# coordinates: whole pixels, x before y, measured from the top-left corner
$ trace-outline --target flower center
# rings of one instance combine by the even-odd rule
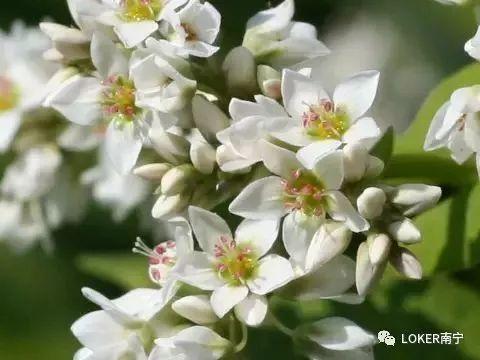
[[[304,127],[308,135],[317,139],[323,140],[328,139],[340,139],[349,127],[349,121],[347,113],[340,108],[336,109],[334,103],[328,100],[323,100],[317,105],[309,105],[309,110],[303,114],[302,118]]]
[[[232,285],[240,285],[245,283],[245,281],[253,277],[257,267],[257,258],[250,246],[243,244],[238,245],[235,241],[222,235],[215,246],[215,256],[217,260],[215,267],[220,277]]]
[[[283,187],[283,198],[285,207],[292,211],[296,210],[301,211],[308,216],[324,216],[325,198],[325,190],[324,186],[312,172],[305,170],[299,169],[294,171],[290,179],[282,181]]]
[[[170,271],[176,263],[177,257],[176,243],[173,241],[167,241],[159,244],[152,249],[147,246],[142,240],[138,238],[132,251],[135,253],[141,254],[147,256],[149,260],[149,273],[151,280],[158,284],[163,285]]]
[[[194,41],[198,40],[198,37],[195,31],[192,27],[192,26],[187,23],[182,23],[181,25],[185,32],[186,36],[185,40],[188,41]]]
[[[121,4],[122,8],[120,18],[127,22],[137,22],[149,20],[155,21],[158,15],[161,11],[163,7],[163,0],[122,0]]]
[[[19,98],[19,93],[17,88],[7,77],[0,76],[0,112],[9,110],[13,108],[17,105]]]
[[[135,105],[135,90],[134,82],[122,76],[113,76],[102,82],[105,87],[103,94],[102,105],[104,114],[107,119],[117,121],[122,123],[132,121],[139,110]]]

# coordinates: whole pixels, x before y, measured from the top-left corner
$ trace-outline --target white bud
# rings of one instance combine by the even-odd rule
[[[168,195],[172,195],[180,193],[188,187],[191,179],[195,172],[194,168],[188,164],[183,164],[185,165],[178,166],[171,169],[165,173],[161,181],[161,190],[162,194]]]
[[[403,220],[394,222],[388,226],[388,230],[391,235],[396,241],[408,244],[412,244],[417,243],[421,241],[421,232],[414,224],[410,219],[404,218]]]
[[[412,279],[422,279],[422,268],[420,263],[414,254],[410,251],[404,248],[400,247],[396,249],[390,257],[390,262],[395,269],[402,274]]]
[[[169,171],[172,167],[172,165],[165,163],[152,163],[135,168],[133,172],[135,176],[138,176],[146,180],[153,181],[160,181],[167,171]]]
[[[216,161],[216,152],[214,148],[209,144],[205,142],[199,141],[194,141],[191,145],[190,152],[190,156],[192,163],[197,170],[203,174],[211,174],[214,169]]]
[[[389,237],[385,234],[373,234],[368,237],[367,241],[369,246],[369,255],[371,263],[375,265],[379,264],[383,262],[387,259],[390,252],[391,247],[392,243]]]
[[[202,325],[207,325],[215,323],[218,319],[214,312],[210,303],[210,298],[206,295],[198,295],[194,296],[187,296],[180,299],[172,303],[172,309],[179,315],[197,324]]]
[[[365,296],[377,283],[380,279],[384,271],[387,262],[381,263],[376,265],[371,262],[369,252],[369,247],[367,242],[362,242],[358,248],[356,260],[356,285],[359,296]]]
[[[71,61],[83,59],[87,59],[90,54],[89,47],[90,39],[86,36],[85,36],[81,30],[65,26],[60,24],[48,22],[42,22],[39,26],[42,32],[44,33],[52,40],[54,48],[47,51],[43,56],[52,57],[55,53],[55,61]]]
[[[206,140],[210,142],[216,142],[216,134],[220,131],[229,126],[229,118],[214,104],[201,95],[195,95],[192,101],[192,108],[194,121],[197,127]]]
[[[156,201],[152,210],[152,216],[157,219],[169,217],[177,214],[184,209],[187,204],[188,198],[181,194],[175,194],[177,195],[169,196],[161,195]]]
[[[381,189],[374,187],[369,187],[364,190],[357,200],[357,207],[360,214],[364,218],[369,220],[374,219],[378,217],[383,213],[383,209],[387,199],[385,192]]]
[[[264,95],[274,99],[280,99],[282,95],[281,94],[281,76],[280,72],[269,66],[265,65],[259,65],[257,69],[257,78],[258,84],[261,90]]]
[[[414,216],[434,206],[440,199],[442,192],[440,187],[421,184],[405,184],[397,187],[391,196],[391,202],[402,211],[405,216]]]
[[[188,159],[188,154],[189,144],[185,137],[165,131],[161,126],[152,126],[149,132],[149,137],[154,148],[161,157],[165,158],[169,162],[173,163],[177,163],[183,159]]]
[[[370,178],[374,178],[380,175],[384,170],[385,166],[384,162],[380,159],[374,156],[368,156],[367,165],[364,176]]]
[[[345,181],[350,182],[355,182],[361,180],[364,176],[367,165],[368,157],[369,157],[368,150],[363,146],[357,143],[348,144],[343,148],[344,162],[344,171]]]
[[[352,235],[351,231],[344,224],[344,223],[332,221],[328,221],[323,224],[315,234],[308,249],[306,257],[306,269],[310,270],[321,265],[325,264],[338,255],[344,252],[350,243]]]
[[[246,48],[241,46],[232,49],[226,57],[222,67],[225,74],[229,91],[232,95],[240,97],[253,94],[257,90],[256,69],[256,62],[251,52]]]

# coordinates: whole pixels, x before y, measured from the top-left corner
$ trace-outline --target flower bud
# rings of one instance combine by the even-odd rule
[[[216,161],[216,152],[214,148],[209,144],[205,142],[199,141],[194,141],[191,145],[190,152],[190,156],[192,163],[197,170],[203,174],[211,174],[214,169]]]
[[[154,149],[156,150],[158,154],[164,158],[169,162],[173,163],[177,163],[183,160],[188,158],[188,152],[189,144],[187,140],[182,136],[165,131],[161,126],[152,126],[149,132],[149,137]]]
[[[385,234],[373,234],[368,237],[367,241],[369,246],[369,253],[370,261],[373,265],[377,265],[383,262],[387,259],[390,252],[391,247],[392,243],[389,237]]]
[[[160,181],[167,171],[169,171],[172,167],[172,165],[165,163],[152,163],[135,168],[133,172],[135,176],[138,176],[146,180],[153,181]]]
[[[369,155],[367,149],[363,146],[357,143],[348,144],[343,148],[344,162],[344,171],[345,181],[350,182],[354,182],[358,181],[363,178],[366,168]]]
[[[239,97],[244,97],[255,93],[257,89],[256,68],[256,62],[251,52],[246,48],[241,46],[232,49],[226,57],[222,67],[225,74],[229,91],[231,95]]]
[[[369,187],[364,190],[357,200],[357,207],[360,215],[366,219],[370,220],[378,217],[382,214],[385,203],[387,198],[385,192],[381,189],[374,187]]]
[[[391,202],[402,211],[405,216],[414,216],[434,206],[440,199],[442,192],[440,187],[421,184],[405,184],[397,187],[391,196]]]
[[[177,195],[169,196],[161,195],[156,201],[152,210],[152,216],[157,219],[169,217],[174,215],[178,213],[184,209],[188,202],[188,198],[182,194],[175,194]]]
[[[210,298],[206,295],[198,295],[194,296],[187,296],[180,299],[172,303],[172,309],[179,315],[197,324],[202,325],[206,325],[215,323],[218,319],[213,310],[210,304]]]
[[[315,234],[308,249],[306,257],[306,270],[308,271],[314,268],[325,264],[338,255],[344,252],[350,243],[352,235],[352,233],[344,223],[332,221],[328,221],[323,224]]]
[[[281,92],[281,76],[280,72],[269,66],[265,65],[259,65],[257,68],[257,78],[258,84],[261,90],[264,95],[274,99],[280,99],[282,95]]]
[[[206,140],[211,143],[216,142],[216,134],[220,131],[229,126],[229,119],[216,105],[208,100],[203,96],[199,95],[195,95],[192,102],[193,117],[197,128]]]
[[[412,244],[417,243],[421,241],[421,232],[414,224],[410,219],[404,218],[403,220],[394,222],[389,225],[388,230],[389,232],[396,241],[401,242],[407,244]]]
[[[183,191],[189,184],[191,179],[195,174],[195,169],[189,164],[185,164],[180,166],[175,167],[167,171],[164,175],[161,181],[161,190],[162,194],[168,195],[172,195],[177,194]]]
[[[367,242],[362,242],[358,248],[356,262],[356,285],[359,296],[365,296],[377,283],[380,279],[384,271],[387,262],[381,263],[376,265],[371,262],[369,252],[369,247]]]
[[[393,252],[389,260],[393,267],[400,273],[412,279],[422,279],[422,268],[420,263],[414,254],[410,251],[404,248],[400,247]]]
[[[39,26],[42,32],[46,34],[52,41],[54,47],[46,52],[45,52],[44,56],[53,60],[58,61],[67,62],[84,59],[88,59],[90,55],[89,47],[90,39],[86,36],[85,36],[81,30],[65,26],[60,24],[48,22],[42,22]]]

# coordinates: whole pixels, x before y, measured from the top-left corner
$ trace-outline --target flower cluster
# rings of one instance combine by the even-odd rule
[[[76,29],[53,23],[42,23],[39,28],[52,40],[42,55],[58,69],[47,84],[38,100],[54,120],[33,128],[20,116],[27,108],[22,99],[25,91],[10,73],[0,74],[0,115],[10,122],[9,133],[1,136],[11,142],[18,127],[24,139],[20,157],[6,172],[0,189],[9,200],[0,203],[9,217],[3,231],[9,236],[16,231],[31,231],[29,226],[15,226],[29,218],[47,234],[53,218],[59,225],[63,217],[72,214],[58,193],[74,182],[92,188],[93,197],[112,208],[114,218],[121,221],[133,207],[147,202],[150,184],[156,186],[152,217],[167,224],[172,239],[150,248],[139,238],[133,251],[149,257],[148,273],[155,289],[136,289],[113,301],[91,289],[83,289],[83,295],[103,309],[83,316],[71,328],[83,346],[74,359],[217,359],[241,352],[247,344],[248,327],[271,326],[293,338],[305,356],[312,358],[372,358],[375,337],[347,319],[334,316],[290,329],[280,322],[270,304],[273,296],[299,300],[327,299],[359,304],[380,278],[388,262],[408,278],[421,278],[421,265],[406,246],[421,241],[421,234],[410,218],[434,206],[441,196],[441,188],[420,184],[391,185],[381,179],[385,163],[371,152],[385,130],[368,114],[376,96],[380,75],[378,71],[363,71],[342,80],[335,89],[324,89],[316,70],[322,63],[317,59],[330,53],[311,24],[294,21],[294,0],[287,0],[248,19],[242,46],[231,49],[223,59],[217,54],[221,15],[210,3],[197,0],[68,0]],[[344,254],[356,250],[356,262]],[[77,171],[62,180],[72,167]]]

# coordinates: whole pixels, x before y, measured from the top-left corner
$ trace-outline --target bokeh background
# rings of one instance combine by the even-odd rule
[[[430,90],[445,76],[471,61],[463,51],[463,43],[475,33],[476,22],[472,9],[443,6],[431,0],[297,0],[297,19],[318,25],[320,37],[333,51],[332,57],[325,59],[323,74],[327,84],[355,71],[374,68],[382,71],[382,89],[375,109],[376,117],[402,131],[406,128]],[[95,259],[105,253],[127,254],[140,228],[135,213],[124,225],[113,224],[107,210],[92,207],[87,220],[83,226],[64,228],[54,234],[57,246],[53,254],[47,255],[40,249],[31,250],[24,254],[14,254],[0,243],[0,360],[45,360],[70,359],[79,345],[69,331],[70,324],[84,313],[94,308],[79,294],[82,286],[93,287],[112,297],[120,295],[124,291],[119,285],[128,285],[137,274],[128,274],[129,258],[124,263],[103,261],[96,267]],[[379,344],[375,350],[377,359],[480,359],[480,267],[442,275],[418,282],[397,281],[384,282],[364,305],[348,306],[312,303],[296,307],[287,302],[278,301],[276,305],[284,315],[285,321],[293,323],[299,319],[315,319],[331,311],[352,319],[373,332],[386,329],[398,337],[402,333],[424,333],[461,332],[465,336],[460,346],[409,345],[397,344],[393,349]],[[19,19],[32,26],[45,18],[71,25],[65,0],[17,0],[0,2],[0,28],[6,30]],[[226,48],[240,44],[246,19],[267,4],[264,0],[210,0],[223,14],[223,30],[222,41]],[[294,355],[288,339],[272,334],[268,338],[253,331],[249,351],[253,359],[292,359]],[[116,282],[92,276],[92,267],[98,273],[116,273]],[[93,255],[87,262],[85,254]],[[147,259],[138,259],[142,265]]]

